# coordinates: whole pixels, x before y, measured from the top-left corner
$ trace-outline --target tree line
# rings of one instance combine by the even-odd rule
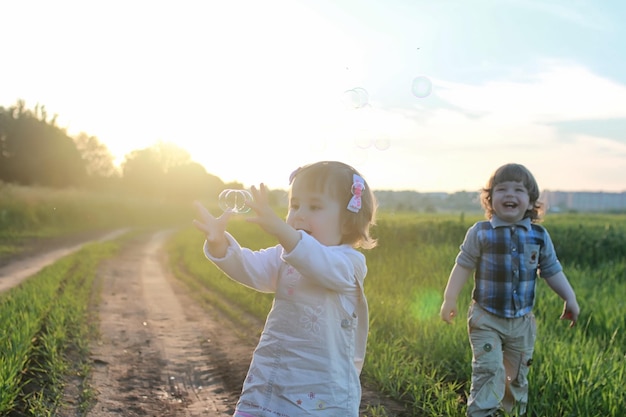
[[[57,188],[74,187],[109,190],[132,193],[137,195],[162,198],[193,198],[201,191],[201,195],[217,195],[223,188],[242,188],[238,183],[226,184],[216,176],[208,173],[203,166],[191,160],[189,153],[173,144],[160,142],[151,147],[132,151],[127,155],[119,168],[115,166],[113,157],[105,145],[95,137],[82,132],[75,137],[70,137],[65,129],[58,126],[56,122],[57,115],[49,117],[44,106],[37,105],[29,110],[23,100],[18,100],[15,104],[7,108],[0,106],[0,182],[31,186],[44,186]]]

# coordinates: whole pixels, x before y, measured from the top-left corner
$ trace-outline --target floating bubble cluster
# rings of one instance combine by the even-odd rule
[[[369,101],[369,95],[365,88],[357,87],[352,89],[344,91],[344,102],[347,107],[353,109],[359,109],[367,106]]]
[[[237,189],[225,189],[220,194],[218,198],[219,206],[224,212],[229,212],[241,214],[251,211],[250,207],[246,205],[246,201],[252,200],[252,196],[247,190]]]

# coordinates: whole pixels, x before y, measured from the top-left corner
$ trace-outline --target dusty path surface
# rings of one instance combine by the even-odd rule
[[[60,258],[80,250],[85,244],[93,240],[102,241],[112,240],[126,233],[129,229],[120,229],[111,232],[100,234],[96,237],[92,236],[88,238],[79,236],[73,239],[66,241],[59,241],[48,243],[48,247],[53,247],[53,249],[33,249],[32,253],[27,253],[20,256],[16,256],[11,260],[7,257],[0,259],[0,292],[7,290],[17,285],[30,276],[31,276]]]
[[[126,239],[118,255],[102,263],[97,273],[93,313],[100,334],[91,347],[92,374],[88,382],[96,401],[86,414],[79,411],[80,381],[67,382],[65,395],[66,405],[56,413],[57,417],[153,416],[157,417],[232,416],[237,399],[263,323],[258,320],[245,330],[233,323],[217,310],[207,305],[201,305],[181,282],[173,278],[167,268],[167,255],[162,247],[172,231],[161,231],[156,233],[136,234]],[[361,412],[369,405],[385,404],[388,417],[402,417],[402,407],[364,386]],[[71,245],[54,256],[49,253],[44,257],[22,258],[19,270],[41,266],[44,258],[46,263],[66,254],[69,247],[77,250],[81,245]],[[112,239],[118,235],[106,235]]]
[[[113,416],[231,416],[254,345],[238,338],[220,318],[202,309],[167,272],[163,266],[164,256],[162,246],[169,232],[160,232],[154,235],[137,238],[117,257],[103,264],[99,272],[101,299],[98,310],[100,318],[100,340],[92,349],[94,368],[91,384],[97,393],[97,402],[88,415],[92,417]]]

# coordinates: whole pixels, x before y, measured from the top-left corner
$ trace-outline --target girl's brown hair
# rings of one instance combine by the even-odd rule
[[[353,175],[356,174],[362,178],[361,174],[354,168],[344,163],[335,161],[321,161],[298,168],[290,175],[290,184],[293,188],[294,181],[298,181],[298,186],[313,191],[327,194],[338,201],[342,208],[340,221],[342,229],[342,244],[348,244],[356,248],[371,249],[375,247],[377,242],[370,234],[370,226],[375,225],[375,219],[377,204],[375,197],[367,182],[363,178],[364,186],[361,196],[361,207],[356,213],[346,209],[352,197]]]
[[[492,206],[492,193],[495,185],[508,181],[521,182],[528,191],[529,197],[532,208],[526,211],[524,218],[529,217],[531,221],[536,223],[541,221],[545,213],[543,203],[538,201],[540,193],[538,185],[532,173],[523,165],[514,163],[509,163],[500,167],[492,174],[484,188],[482,188],[480,198],[481,205],[485,211],[485,217],[490,220],[495,212]]]

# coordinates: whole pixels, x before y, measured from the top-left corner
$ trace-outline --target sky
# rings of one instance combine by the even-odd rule
[[[477,191],[497,167],[508,162],[522,163],[533,172],[542,190],[626,192],[626,10],[623,0],[274,0],[205,1],[175,0],[22,0],[3,3],[0,35],[3,40],[0,67],[0,106],[9,107],[21,98],[29,109],[41,104],[72,137],[81,132],[97,137],[121,164],[128,153],[164,142],[173,143],[189,152],[193,160],[224,181],[286,189],[290,173],[299,166],[320,160],[340,160],[357,168],[373,189],[430,192]]]

